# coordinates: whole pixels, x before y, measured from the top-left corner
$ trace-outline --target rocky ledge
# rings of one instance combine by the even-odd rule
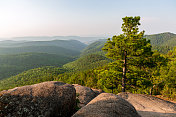
[[[0,117],[50,117],[68,117],[72,115],[75,110],[76,98],[76,93],[75,88],[71,85],[60,82],[56,82],[53,81],[49,82],[45,82],[33,85],[27,86],[19,87],[5,91],[0,92]]]
[[[168,117],[166,116],[172,117],[176,117],[176,104],[159,99],[151,96],[139,94],[125,93],[121,93],[117,95],[109,93],[105,93],[101,90],[93,89],[76,84],[71,85],[61,82],[52,81],[48,82],[45,82],[33,85],[25,86],[21,87],[17,87],[13,89],[1,91],[0,94],[0,117],[72,117],[130,117]],[[78,111],[75,109],[79,109]]]

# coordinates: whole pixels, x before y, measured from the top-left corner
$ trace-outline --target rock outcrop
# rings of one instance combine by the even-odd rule
[[[21,87],[17,87],[13,89],[1,91],[0,94],[0,117],[5,117],[3,116],[12,117],[71,117],[69,116],[76,117],[140,117],[140,115],[143,117],[176,117],[176,104],[171,102],[166,101],[152,96],[140,94],[124,93],[119,93],[118,96],[114,94],[109,93],[105,93],[101,90],[96,89],[92,89],[87,87],[76,84],[71,85],[60,82],[53,81],[40,83],[38,84],[25,86]],[[78,95],[79,102],[78,104],[79,110],[74,114],[76,110],[76,92]]]
[[[75,108],[76,98],[76,92],[73,86],[71,85],[60,82],[50,81],[52,82],[45,82],[33,85],[20,87],[17,87],[13,89],[7,90],[0,92],[0,116],[17,117],[29,117],[27,116],[34,117],[40,117],[38,116],[45,117],[51,117],[55,116],[60,117],[68,117],[72,115]]]
[[[85,106],[83,107],[75,113],[72,117],[140,117],[135,109],[130,103],[118,96],[114,94],[108,93],[102,93],[99,95],[90,102]]]
[[[92,99],[96,97],[97,95],[91,88],[83,86],[77,84],[73,84],[76,90],[76,92],[78,96],[79,101],[78,106],[80,108],[84,106],[89,103]]]
[[[159,116],[164,117],[162,116],[176,117],[176,104],[171,102],[160,99],[149,95],[139,94],[126,93],[128,92],[124,93],[120,93],[117,95],[125,99],[133,105],[139,113],[140,114],[144,117],[157,117]]]

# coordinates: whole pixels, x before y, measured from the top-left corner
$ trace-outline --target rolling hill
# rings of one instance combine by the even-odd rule
[[[54,46],[24,46],[22,47],[0,47],[0,55],[6,55],[13,54],[28,53],[34,52],[35,53],[41,53],[56,54],[62,56],[78,56],[80,55],[80,51],[71,50],[66,48]]]
[[[81,52],[81,50],[85,48],[87,45],[75,40],[63,40],[43,41],[14,41],[8,40],[6,41],[0,41],[0,80],[22,72],[26,70],[44,66],[61,66],[65,64],[74,60],[74,58],[79,56]]]
[[[3,90],[13,88],[19,86],[29,85],[38,83],[46,81],[50,81],[53,80],[54,77],[60,74],[65,72],[65,70],[61,68],[57,67],[50,66],[46,66],[44,67],[38,68],[27,70],[29,71],[25,71],[15,76],[13,76],[9,78],[1,80],[0,81],[0,91]]]
[[[169,52],[168,51],[172,50],[176,45],[176,34],[170,33],[171,32],[168,32],[164,33],[149,35],[144,36],[151,41],[152,46],[153,50],[158,50],[160,52],[165,54]]]
[[[84,44],[78,41],[74,40],[55,40],[51,41],[0,41],[0,55],[3,54],[15,54],[29,52],[36,52],[49,53],[62,55],[73,56],[77,56],[81,53],[79,52],[86,47],[86,44]]]
[[[145,35],[144,38],[146,38],[146,39],[151,41],[152,48],[153,50],[157,50],[162,53],[166,54],[169,51],[173,49],[176,45],[176,34],[171,33],[167,32],[165,33],[156,34],[150,35]],[[92,43],[89,45],[84,49],[82,51],[81,55],[85,55],[93,53],[97,53],[102,55],[104,54],[101,49],[104,45],[106,42],[105,38],[104,40],[99,40],[93,43]]]
[[[170,33],[171,32],[168,32],[164,33],[150,35],[145,35],[145,38],[149,39],[151,42],[152,46],[176,46],[176,34]]]
[[[81,55],[82,56],[90,54],[94,54],[92,53],[97,54],[104,55],[104,52],[102,52],[102,48],[106,42],[106,39],[102,39],[97,41],[96,41],[87,46],[86,48],[82,50]]]
[[[72,70],[76,73],[80,71],[82,71],[97,68],[106,65],[109,61],[108,59],[101,55],[95,54],[90,54],[86,56],[81,57],[75,61],[69,63],[66,62],[70,61],[70,58],[65,58],[54,54],[38,53],[25,53],[27,54],[11,55],[1,55],[0,58],[0,75],[2,79],[0,81],[0,91],[3,90],[13,88],[19,86],[29,85],[42,82],[47,81],[53,80],[59,78],[58,75],[64,73],[69,72],[68,75]],[[65,63],[67,63],[61,69],[60,67]],[[62,59],[66,60],[63,62]],[[5,63],[7,64],[2,64]],[[57,64],[58,63],[59,63],[61,64]],[[10,68],[12,69],[7,69]]]
[[[64,56],[56,55],[57,54],[40,53],[24,53],[24,54],[6,55],[0,55],[0,80],[4,78],[11,77],[9,76],[17,75],[17,74],[27,70],[44,66],[61,66],[71,61],[73,61],[73,58]]]
[[[110,60],[109,60],[105,57],[101,55],[97,54],[91,54],[83,56],[82,56],[78,59],[72,62],[68,63],[62,66],[66,69],[75,71],[79,70],[77,71],[82,71],[90,69],[95,69],[93,68],[101,67],[108,63],[109,63]]]

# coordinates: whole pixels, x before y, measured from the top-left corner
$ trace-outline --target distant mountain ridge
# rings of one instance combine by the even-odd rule
[[[81,41],[75,40],[60,40],[44,41],[18,41],[8,40],[6,41],[0,41],[0,47],[16,47],[31,46],[53,46],[64,47],[64,48],[68,47],[68,49],[71,48],[77,50],[84,49],[86,45],[85,44],[80,42]]]
[[[152,49],[154,50],[158,50],[160,52],[165,54],[169,52],[167,51],[173,50],[174,47],[176,47],[176,34],[168,32],[163,33],[150,35],[148,35],[144,36],[151,41]]]
[[[18,41],[16,40],[21,41],[25,40],[28,41],[44,41],[59,40],[77,40],[83,43],[88,44],[97,40],[101,39],[105,39],[108,37],[88,37],[74,36],[24,36],[26,37],[21,37],[7,38],[0,38],[0,40],[11,40]]]
[[[146,38],[150,40],[152,45],[155,46],[176,46],[176,34],[168,32],[163,33],[149,35],[145,35],[145,39]]]
[[[176,34],[168,32],[164,33],[156,34],[149,35],[145,35],[144,38],[147,38],[145,39],[150,40],[152,47],[153,50],[158,50],[160,52],[165,54],[169,51],[173,49],[176,45]],[[83,50],[81,54],[81,55],[85,55],[95,53],[103,54],[102,50],[101,49],[104,45],[106,42],[105,38],[104,40],[99,40],[93,43],[92,43],[89,45],[84,49]]]
[[[87,45],[76,40],[54,40],[52,41],[0,41],[0,55],[5,54],[16,54],[30,52],[48,53],[57,54],[65,56],[77,56],[79,55],[81,50],[85,48]]]

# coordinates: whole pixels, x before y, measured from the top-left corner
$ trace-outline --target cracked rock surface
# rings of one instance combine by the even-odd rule
[[[33,85],[25,86],[21,87],[17,87],[13,89],[7,90],[0,92],[0,117],[6,117],[4,116],[11,117],[50,117],[54,116],[61,117],[68,117],[72,115],[74,111],[76,102],[76,92],[73,86],[71,85],[60,82],[51,81],[49,82],[45,82]]]

